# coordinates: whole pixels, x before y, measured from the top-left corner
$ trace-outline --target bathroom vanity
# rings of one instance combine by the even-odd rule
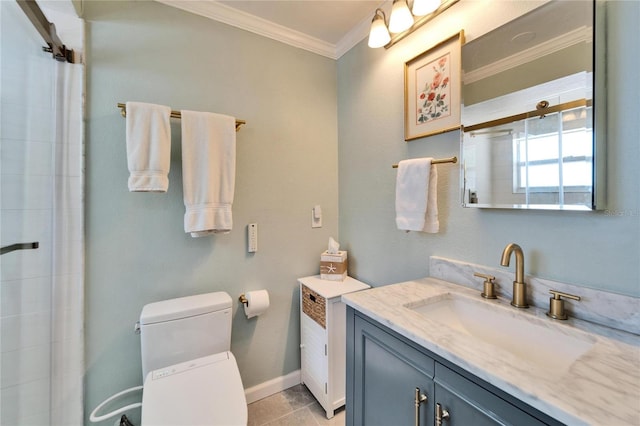
[[[498,420],[511,424],[528,425],[561,424],[465,371],[448,361],[404,338],[376,321],[349,308],[348,322],[355,345],[349,351],[349,364],[354,366],[353,379],[353,404],[347,409],[353,425],[371,425],[410,424],[426,425],[439,424],[446,419],[448,425],[493,425]]]
[[[435,278],[426,278],[346,295],[342,298],[347,305],[347,425],[372,425],[405,424],[428,425],[492,425],[497,424],[542,425],[570,424],[619,425],[640,424],[640,341],[637,335],[612,330],[610,336],[606,328],[579,320],[557,321],[548,318],[542,308],[516,309],[503,299],[485,300],[476,290]]]

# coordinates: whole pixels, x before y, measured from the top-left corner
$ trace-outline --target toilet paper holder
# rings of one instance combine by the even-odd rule
[[[243,293],[239,296],[239,300],[243,305],[248,306],[248,299],[246,297],[244,293]]]
[[[244,312],[248,319],[262,315],[269,307],[269,296],[268,291],[263,289],[263,290],[248,291],[240,295],[238,299],[244,306]]]

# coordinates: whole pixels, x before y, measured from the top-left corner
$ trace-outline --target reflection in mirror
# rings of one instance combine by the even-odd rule
[[[502,205],[519,207],[542,208],[546,206],[569,206],[573,209],[584,209],[592,203],[592,147],[591,108],[578,102],[576,107],[544,115],[544,118],[534,117],[465,133],[464,153],[466,169],[465,178],[468,196],[467,203],[490,207]]]
[[[593,37],[594,1],[555,1],[549,2],[462,47],[463,86],[462,122],[463,126],[461,150],[462,164],[461,180],[463,205],[469,207],[586,210],[595,209],[593,106]]]

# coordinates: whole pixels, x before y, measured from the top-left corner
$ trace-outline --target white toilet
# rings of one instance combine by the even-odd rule
[[[212,425],[247,425],[247,404],[241,379],[235,358],[230,350],[232,315],[232,298],[223,291],[151,303],[143,307],[140,317],[141,349],[144,384],[141,422],[143,426]]]

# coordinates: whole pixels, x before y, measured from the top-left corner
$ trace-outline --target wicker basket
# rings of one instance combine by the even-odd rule
[[[302,296],[303,312],[321,326],[326,329],[326,299],[322,296],[310,289],[304,285],[302,285]]]

